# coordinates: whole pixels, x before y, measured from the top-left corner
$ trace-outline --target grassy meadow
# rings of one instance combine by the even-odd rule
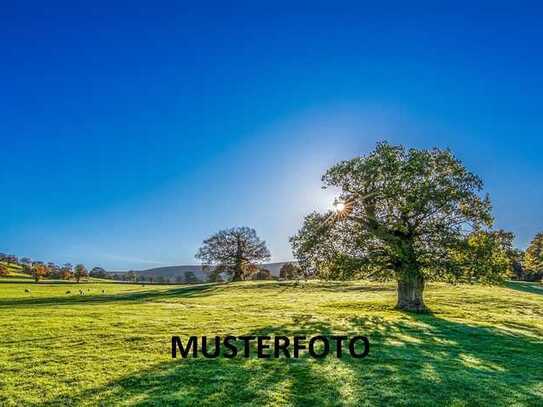
[[[510,283],[505,287],[430,285],[426,292],[427,303],[433,311],[433,315],[414,315],[394,311],[395,289],[393,284],[313,282],[300,286],[290,282],[251,282],[178,286],[96,283],[73,284],[20,282],[5,278],[0,285],[0,406],[191,405],[429,405],[478,406],[543,405],[543,288],[538,284]],[[364,359],[338,358],[263,359],[238,357],[234,359],[171,359],[171,335],[228,335],[238,336],[246,334],[297,335],[333,334],[368,335],[371,345],[370,355]]]

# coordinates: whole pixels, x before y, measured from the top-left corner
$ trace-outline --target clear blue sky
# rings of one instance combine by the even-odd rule
[[[517,246],[524,247],[537,231],[543,231],[543,10],[532,3],[458,3],[442,4],[403,2],[374,5],[362,2],[295,2],[206,3],[194,2],[88,2],[89,6],[73,5],[80,2],[19,2],[4,3],[0,9],[0,251],[47,261],[101,265],[109,269],[148,268],[153,266],[195,263],[194,254],[204,238],[219,229],[237,225],[250,225],[267,241],[275,261],[292,259],[287,237],[295,233],[307,211],[329,207],[334,195],[320,189],[320,176],[333,162],[369,152],[380,139],[416,147],[450,147],[484,182],[493,202],[496,226],[515,232]]]

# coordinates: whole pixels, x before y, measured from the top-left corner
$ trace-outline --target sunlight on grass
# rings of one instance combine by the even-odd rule
[[[543,296],[523,285],[503,287],[430,285],[426,293],[433,315],[411,315],[394,311],[394,286],[366,282],[338,283],[312,282],[301,288],[286,282],[247,282],[234,284],[186,286],[150,286],[97,283],[81,284],[38,284],[9,283],[0,285],[0,406],[75,405],[139,405],[144,404],[255,405],[367,405],[398,404],[421,405],[475,405],[486,403],[497,405],[539,405],[543,400],[543,351]],[[371,343],[370,355],[366,359],[330,358],[315,360],[311,358],[262,360],[256,358],[171,360],[169,338],[173,335],[305,335],[368,335]]]

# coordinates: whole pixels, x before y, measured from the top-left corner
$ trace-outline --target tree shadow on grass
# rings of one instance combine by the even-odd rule
[[[440,318],[435,315],[412,315],[399,313],[397,319],[391,320],[376,316],[360,316],[333,323],[306,315],[298,315],[289,324],[262,327],[245,335],[343,335],[367,335],[371,344],[370,355],[364,359],[354,359],[347,354],[339,359],[332,356],[322,359],[312,359],[305,354],[299,359],[220,358],[214,359],[194,358],[174,360],[155,365],[146,370],[113,380],[102,387],[93,388],[55,399],[40,405],[75,405],[85,402],[98,405],[115,405],[121,402],[131,405],[286,405],[304,406],[323,405],[504,405],[542,405],[543,359],[543,341],[520,333],[512,333],[492,328],[473,326]]]
[[[343,281],[309,280],[311,281],[298,280],[286,280],[284,281],[271,281],[256,283],[246,284],[246,282],[241,282],[233,284],[230,284],[230,288],[237,289],[248,289],[246,290],[255,289],[261,290],[264,289],[273,289],[284,288],[281,292],[287,289],[314,290],[337,292],[371,292],[396,291],[396,288],[392,286],[380,285],[359,284],[353,285],[348,285]]]
[[[543,287],[541,284],[532,282],[511,281],[506,283],[506,287],[517,291],[534,294],[543,295]]]
[[[165,290],[151,290],[113,294],[96,294],[92,295],[84,291],[84,295],[79,295],[77,289],[72,289],[73,293],[64,296],[46,297],[34,297],[1,299],[0,302],[0,307],[7,307],[11,308],[19,306],[36,305],[66,305],[89,304],[102,304],[112,302],[141,302],[172,298],[181,298],[211,295],[220,285],[210,283],[208,284],[200,284]]]

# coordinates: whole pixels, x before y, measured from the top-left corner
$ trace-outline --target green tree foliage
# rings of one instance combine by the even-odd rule
[[[457,274],[450,274],[444,277],[453,277],[454,281],[471,283],[475,282],[479,282],[492,284],[498,282],[502,282],[511,275],[512,267],[512,259],[509,251],[512,241],[512,234],[508,234],[504,235],[502,231],[495,231],[491,232],[483,231],[474,231],[467,236],[462,247],[453,251],[451,254],[452,259],[456,262],[456,268]]]
[[[323,178],[324,186],[338,188],[340,193],[341,210],[321,214],[313,213],[307,216],[301,229],[291,240],[294,253],[303,269],[331,278],[350,278],[358,276],[370,276],[396,279],[398,288],[398,308],[418,312],[425,311],[423,292],[426,280],[434,278],[458,278],[464,269],[458,266],[456,253],[467,247],[466,238],[470,232],[492,226],[491,206],[488,197],[480,197],[483,184],[481,179],[467,170],[450,151],[437,149],[427,150],[409,149],[380,142],[371,154],[339,163],[326,172]],[[491,281],[495,273],[484,280]]]
[[[514,248],[511,254],[512,264],[512,271],[511,278],[518,280],[524,280],[526,275],[523,264],[524,258],[524,253],[522,250]]]
[[[232,275],[232,281],[237,281],[244,280],[247,275],[246,270],[250,269],[250,266],[264,261],[270,259],[270,253],[266,246],[265,242],[258,237],[254,229],[247,227],[239,227],[220,231],[204,241],[196,256],[202,263],[205,269],[209,270],[213,269],[213,273],[220,273],[225,272]]]
[[[534,281],[535,280],[541,280],[543,277],[543,233],[538,233],[531,242],[526,251],[524,257],[524,267],[527,275],[527,279]]]
[[[279,273],[279,277],[283,279],[292,280],[300,278],[303,274],[302,270],[297,264],[293,263],[285,263],[281,268]]]
[[[48,262],[47,265],[47,267],[49,271],[48,277],[52,279],[60,279],[62,278],[62,274],[61,267],[52,262]]]
[[[95,266],[97,267],[92,268],[89,274],[91,277],[104,279],[108,277],[107,274],[107,272],[101,267]]]
[[[83,264],[79,264],[75,266],[73,275],[76,280],[77,283],[79,283],[81,279],[86,277],[88,276],[88,272],[86,268]]]

